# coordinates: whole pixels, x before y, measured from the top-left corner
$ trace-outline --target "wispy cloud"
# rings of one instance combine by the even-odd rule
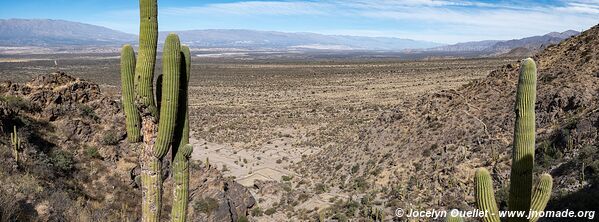
[[[333,4],[319,2],[304,2],[300,1],[290,2],[266,1],[247,1],[244,2],[208,4],[204,6],[188,7],[175,7],[165,8],[162,13],[166,15],[182,15],[205,14],[222,14],[245,15],[255,15],[259,14],[264,15],[322,15],[335,9]]]
[[[487,1],[463,0],[328,0],[321,1],[302,0],[292,0],[288,1],[244,1],[224,3],[214,3],[185,7],[165,7],[160,9],[161,16],[172,21],[171,24],[182,24],[176,22],[176,17],[200,21],[208,19],[219,20],[229,28],[237,24],[247,24],[252,21],[260,23],[246,28],[271,29],[278,27],[279,31],[292,31],[323,32],[334,34],[335,30],[339,30],[339,34],[353,34],[348,30],[355,30],[357,35],[367,33],[371,36],[422,37],[418,39],[450,43],[457,41],[516,38],[556,31],[587,28],[599,22],[599,0],[517,1],[508,0],[492,2]]]

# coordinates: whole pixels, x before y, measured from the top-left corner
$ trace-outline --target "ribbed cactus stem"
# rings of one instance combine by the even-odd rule
[[[163,158],[166,154],[172,142],[175,130],[179,98],[181,62],[181,50],[179,37],[175,34],[169,34],[164,45],[163,56],[163,74],[161,106],[158,130],[158,135],[154,149],[154,155],[158,158]]]
[[[483,221],[488,222],[500,222],[499,214],[497,204],[494,196],[494,192],[492,180],[489,171],[483,168],[480,168],[476,170],[474,182],[475,182],[475,196],[476,204],[478,209],[486,212],[487,216],[483,218]]]
[[[193,149],[192,145],[189,144],[189,129],[188,104],[188,82],[189,82],[191,62],[190,51],[187,46],[183,46],[181,51],[182,59],[181,65],[179,106],[177,118],[177,126],[173,143],[174,160],[173,161],[174,186],[173,195],[173,206],[171,214],[171,222],[185,222],[188,208],[189,190],[189,158]]]
[[[515,108],[516,119],[514,133],[514,140],[512,154],[512,164],[510,178],[510,188],[508,204],[509,210],[513,212],[533,212],[533,215],[526,214],[522,217],[514,218],[508,218],[507,221],[512,222],[536,222],[538,219],[538,212],[544,210],[550,198],[552,190],[552,177],[548,174],[543,174],[540,178],[539,182],[533,191],[532,184],[532,175],[534,159],[535,137],[535,112],[536,90],[536,63],[530,58],[522,60],[520,70]],[[478,209],[493,212],[497,212],[497,206],[493,194],[492,185],[492,181],[488,171],[482,168],[476,171],[475,178],[476,201]],[[498,215],[497,217],[488,217],[483,220],[487,222],[500,222]]]
[[[136,102],[143,115],[152,115],[155,119],[157,116],[157,110],[155,106],[153,90],[154,70],[156,61],[156,57],[158,34],[157,7],[157,0],[140,0],[140,22],[139,45],[139,52],[138,59],[135,70],[136,76],[135,86],[136,92]]]
[[[13,126],[13,132],[10,134],[11,138],[11,144],[13,156],[17,165],[19,164],[20,155],[19,155],[21,143],[21,141],[18,135],[17,127],[15,126]]]
[[[122,97],[122,102],[125,113],[126,118],[126,122],[127,136],[128,141],[132,143],[141,142],[141,118],[139,113],[135,104],[135,91],[134,87],[135,67],[136,62],[135,54],[133,48],[129,45],[124,45],[121,51],[121,61],[120,65],[121,71]]]
[[[446,219],[446,222],[464,222],[463,218],[459,217],[456,217],[449,215],[448,216]]]
[[[144,157],[150,159],[143,162],[142,165],[141,182],[142,180],[142,222],[159,222],[161,217],[162,189],[162,183],[161,174],[162,162],[158,158],[154,158],[147,155],[152,153],[146,153]]]
[[[550,198],[552,190],[552,182],[553,184],[552,176],[548,174],[542,174],[537,185],[533,191],[531,204],[530,209],[533,212],[538,212],[532,215],[529,221],[531,222],[535,222],[539,219],[538,214],[539,212],[544,210]]]
[[[516,119],[515,123],[511,173],[510,176],[510,189],[508,207],[510,211],[528,211],[531,205],[532,175],[534,158],[535,138],[535,112],[536,90],[536,64],[532,59],[528,58],[521,62],[520,72],[516,95],[516,102],[515,109]],[[515,218],[510,221],[527,221],[527,218]]]

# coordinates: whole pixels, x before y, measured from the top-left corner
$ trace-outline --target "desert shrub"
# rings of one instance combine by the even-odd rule
[[[327,191],[327,189],[326,185],[322,184],[323,183],[319,183],[317,184],[316,184],[314,189],[317,194],[319,194],[323,193]]]
[[[359,168],[359,165],[358,164],[354,165],[351,169],[351,173],[354,174],[357,172],[358,172]]]
[[[237,222],[249,222],[248,218],[246,216],[242,215],[238,218]]]
[[[287,192],[291,192],[292,190],[292,186],[289,182],[285,182],[282,187],[283,187],[283,190]]]
[[[298,197],[298,201],[300,202],[304,202],[308,200],[310,197],[311,196],[305,193],[301,193]]]
[[[371,198],[367,195],[366,195],[362,197],[361,200],[361,204],[364,205],[369,205],[371,202]]]
[[[115,131],[110,130],[106,132],[105,133],[102,138],[101,141],[103,145],[117,145],[119,141],[119,139]]]
[[[269,215],[269,216],[275,213],[276,211],[277,210],[273,207],[274,208],[270,208],[265,211],[264,214]]]
[[[344,207],[345,208],[347,213],[350,217],[354,215],[357,210],[359,209],[360,205],[358,202],[353,201],[349,201]]]
[[[251,212],[252,216],[257,217],[262,216],[263,214],[263,212],[261,208],[260,207],[256,207],[252,209]]]
[[[96,114],[94,109],[91,107],[87,105],[79,104],[81,105],[78,105],[79,110],[81,115],[84,116],[93,118],[95,120],[100,118],[96,115]]]
[[[283,181],[289,181],[293,179],[293,177],[285,175],[283,175],[282,178]]]
[[[339,213],[335,215],[334,214],[333,219],[334,219],[340,222],[346,222],[348,221],[348,217],[345,214]]]
[[[86,157],[94,159],[101,159],[101,155],[100,155],[97,147],[93,146],[86,146],[85,150],[84,151]]]
[[[209,215],[216,209],[218,208],[218,203],[216,199],[210,197],[206,197],[195,201],[194,205],[194,209],[198,211],[202,212]]]
[[[368,189],[368,184],[364,178],[360,177],[354,180],[354,189],[363,191],[367,189]]]
[[[19,110],[30,111],[36,110],[36,108],[33,104],[26,100],[20,97],[14,96],[0,96],[0,101],[6,103],[7,107],[13,111],[14,112],[18,112]]]
[[[50,160],[53,166],[60,170],[64,172],[68,172],[72,170],[74,162],[72,154],[66,151],[60,150],[52,153]]]

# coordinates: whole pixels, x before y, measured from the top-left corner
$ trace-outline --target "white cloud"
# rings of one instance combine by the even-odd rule
[[[182,19],[203,19],[207,17],[217,18],[223,16],[236,19],[253,18],[269,18],[268,16],[291,16],[295,19],[302,19],[306,16],[310,16],[311,22],[322,20],[323,24],[311,24],[314,30],[296,29],[292,26],[277,31],[287,31],[326,32],[331,35],[334,30],[342,30],[337,34],[343,34],[358,35],[369,32],[371,36],[375,35],[405,38],[411,38],[448,43],[467,40],[500,39],[518,38],[555,31],[564,31],[568,29],[582,30],[599,23],[599,0],[567,0],[555,5],[543,4],[511,4],[514,2],[486,3],[469,0],[330,0],[319,1],[303,0],[291,0],[289,1],[247,1],[227,3],[217,3],[191,7],[168,7],[160,9],[160,15],[167,15],[171,20]],[[352,21],[371,21],[375,26],[370,30],[352,28]],[[331,27],[331,21],[341,21],[338,26]],[[126,10],[119,13],[132,13]],[[357,31],[352,34],[349,30]],[[172,30],[177,28],[167,28]]]
[[[172,7],[163,9],[161,13],[168,15],[182,15],[205,14],[225,14],[246,15],[251,14],[274,15],[322,15],[326,14],[328,10],[333,10],[333,5],[315,2],[303,2],[299,1],[293,2],[258,1],[247,1],[245,2],[225,3],[209,4],[204,6],[194,7]]]

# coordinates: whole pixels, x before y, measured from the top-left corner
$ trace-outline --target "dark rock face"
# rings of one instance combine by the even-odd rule
[[[190,203],[191,207],[190,218],[194,221],[237,221],[242,216],[247,216],[250,210],[255,204],[255,200],[248,189],[230,179],[224,178],[216,168],[212,167],[206,167],[205,165],[194,164],[195,167],[191,169],[190,194],[191,198]],[[202,204],[210,201],[215,201],[217,205],[207,209],[205,208],[199,209]]]

